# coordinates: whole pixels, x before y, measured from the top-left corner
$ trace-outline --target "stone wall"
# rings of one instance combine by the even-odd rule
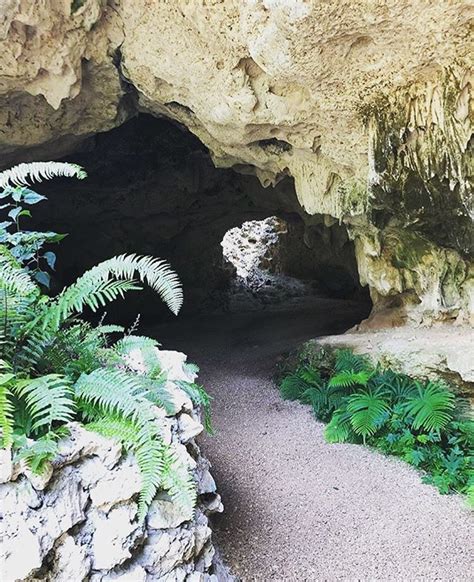
[[[201,454],[194,438],[203,431],[198,412],[186,394],[175,386],[171,393],[174,408],[160,419],[164,440],[169,443],[194,475],[198,496],[195,512],[185,511],[165,493],[159,493],[153,501],[143,525],[137,521],[137,496],[141,487],[140,473],[133,455],[124,455],[116,442],[86,430],[77,423],[69,424],[70,435],[59,442],[59,453],[48,465],[45,473],[38,475],[32,473],[23,463],[12,462],[10,451],[2,450],[0,462],[0,497],[1,525],[0,570],[3,582],[24,581],[78,582],[85,579],[95,582],[118,580],[132,582],[201,582],[217,580],[211,573],[214,550],[208,516],[223,509],[208,462]],[[168,379],[190,379],[183,367],[185,354],[161,351],[159,357],[168,362]]]

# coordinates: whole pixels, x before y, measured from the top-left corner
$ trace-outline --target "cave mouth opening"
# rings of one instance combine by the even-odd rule
[[[306,215],[298,202],[292,178],[284,177],[273,187],[263,188],[256,176],[216,167],[208,151],[198,139],[186,129],[168,120],[141,114],[116,129],[92,136],[73,154],[62,160],[80,164],[87,170],[88,178],[82,181],[59,180],[41,184],[41,190],[49,199],[37,207],[32,227],[69,234],[57,248],[57,264],[52,287],[56,291],[102,260],[124,253],[146,254],[166,259],[179,275],[184,287],[185,300],[181,317],[240,310],[262,310],[276,304],[294,308],[309,298],[326,297],[356,300],[367,306],[354,319],[354,324],[368,315],[371,307],[368,295],[359,283],[353,242],[349,240],[345,226],[328,217]],[[254,289],[247,280],[247,291],[226,253],[226,243],[234,229],[241,229],[250,223],[261,231],[261,247],[274,258],[254,280]],[[173,318],[153,293],[146,290],[141,293],[133,293],[108,307],[108,320],[128,325],[139,312],[144,320],[155,323],[165,322]],[[277,241],[265,248],[265,233]],[[254,293],[258,277],[261,284],[258,291]]]

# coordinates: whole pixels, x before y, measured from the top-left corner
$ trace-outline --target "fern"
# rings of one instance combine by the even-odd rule
[[[84,179],[87,175],[83,168],[75,164],[60,162],[33,162],[31,163],[22,163],[4,171],[0,172],[0,188],[5,189],[9,187],[22,186],[26,186],[33,182],[40,182],[44,179],[48,180],[55,177],[74,177],[80,179]]]
[[[416,391],[408,400],[404,406],[405,413],[413,417],[413,421],[412,425],[415,430],[438,431],[446,427],[452,418],[455,405],[454,396],[443,384],[429,381],[425,386],[416,381]]]
[[[8,385],[14,378],[14,374],[6,372],[8,373],[0,373],[0,415],[1,445],[2,448],[6,448],[12,445],[12,439],[14,423],[14,419],[13,415],[14,409],[11,399],[12,395]]]
[[[17,442],[17,451],[14,457],[14,461],[17,462],[24,460],[32,471],[33,473],[40,474],[44,471],[46,462],[51,460],[57,455],[58,449],[57,439],[59,435],[53,432],[50,432],[41,438],[35,441],[28,442],[23,438],[21,444]]]
[[[288,400],[293,400],[306,401],[304,395],[308,388],[308,385],[298,374],[294,373],[287,376],[281,381],[280,386],[280,393],[283,399]]]
[[[195,502],[196,494],[195,486],[187,468],[183,466],[167,445],[164,444],[160,436],[153,428],[153,424],[146,424],[140,427],[133,420],[110,416],[86,425],[86,428],[102,435],[119,441],[125,449],[134,452],[141,474],[142,484],[139,496],[138,515],[140,522],[144,520],[148,508],[156,493],[159,488],[167,489],[171,497],[184,508],[193,507]]]
[[[347,405],[347,411],[350,416],[350,421],[353,431],[358,435],[362,436],[364,445],[367,437],[376,433],[385,420],[389,409],[389,405],[386,399],[386,393],[379,389],[374,391],[369,390],[355,394],[349,397]]]
[[[180,381],[176,381],[175,384],[187,394],[195,405],[202,408],[203,413],[204,427],[207,432],[212,435],[214,431],[212,423],[211,408],[211,404],[212,398],[203,387],[195,383]]]
[[[358,372],[350,370],[342,370],[330,378],[328,385],[329,387],[342,388],[350,388],[356,386],[366,386],[368,382],[372,375],[372,372],[367,370],[362,370]]]
[[[129,291],[142,289],[134,280],[135,274],[157,292],[173,313],[177,314],[182,306],[183,298],[181,285],[176,274],[165,261],[146,256],[128,255],[121,255],[102,262],[85,273],[73,284],[64,290],[45,310],[35,323],[46,327],[52,325],[58,330],[62,323],[74,314],[80,314],[86,306],[95,311],[100,307],[119,297],[123,297]]]
[[[45,428],[50,430],[54,422],[65,423],[73,419],[76,407],[72,395],[71,385],[69,380],[63,376],[56,374],[50,374],[39,378],[23,380],[16,382],[12,389],[17,396],[25,401],[26,408],[30,415],[32,423],[32,431],[35,432]]]
[[[351,416],[346,410],[336,410],[330,421],[326,426],[324,433],[325,438],[328,443],[341,443],[345,442],[349,439],[351,432],[351,424],[350,420]]]
[[[354,372],[371,371],[372,367],[367,357],[365,356],[355,354],[349,349],[336,350],[335,370],[337,373],[342,372],[350,371]]]

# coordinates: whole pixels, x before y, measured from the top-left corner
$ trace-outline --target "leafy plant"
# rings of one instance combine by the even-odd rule
[[[13,257],[31,273],[36,281],[49,288],[50,283],[50,275],[41,267],[44,262],[50,269],[54,270],[57,256],[50,250],[44,252],[43,248],[46,243],[56,243],[62,240],[65,236],[54,232],[25,231],[21,229],[20,224],[22,218],[31,217],[31,212],[25,207],[35,205],[47,198],[28,187],[30,182],[40,182],[44,179],[50,179],[54,177],[74,177],[83,180],[86,176],[85,171],[79,166],[74,164],[58,162],[36,162],[27,164],[21,164],[10,169],[0,172],[0,199],[7,200],[0,206],[7,214],[6,219],[0,223],[0,243],[8,246]]]
[[[124,255],[114,257],[95,266],[55,297],[46,296],[38,285],[37,272],[17,252],[17,239],[7,235],[0,249],[0,409],[1,443],[3,447],[13,446],[16,459],[26,461],[33,471],[39,472],[56,453],[58,440],[64,433],[64,427],[71,419],[82,421],[88,429],[118,440],[124,448],[134,453],[142,475],[142,488],[139,498],[139,520],[144,518],[149,504],[159,488],[165,489],[181,504],[192,511],[196,496],[193,479],[172,447],[164,442],[161,425],[152,405],[165,407],[170,397],[156,350],[157,342],[151,338],[134,335],[135,325],[126,334],[121,326],[99,324],[95,326],[79,319],[85,308],[95,312],[117,298],[122,298],[130,291],[140,290],[145,283],[158,294],[173,313],[178,314],[183,298],[180,280],[165,261],[146,256]],[[18,200],[37,200],[27,187],[28,178],[35,181],[59,175],[84,177],[83,169],[69,164],[24,164],[0,174],[0,187]],[[183,383],[179,387],[189,394],[193,401],[204,409],[207,427],[211,428],[209,413],[210,399],[203,388],[193,383]],[[146,369],[141,375],[136,373],[129,359],[134,352],[140,353]],[[48,239],[43,237],[40,248]],[[113,341],[117,334],[125,334]]]
[[[455,491],[473,494],[472,452],[474,448],[474,422],[455,415],[463,408],[456,406],[455,398],[447,385],[441,382],[415,380],[407,376],[379,366],[372,366],[367,357],[353,354],[350,350],[338,350],[332,359],[332,368],[326,365],[331,360],[326,351],[323,357],[312,356],[312,360],[325,362],[320,369],[313,368],[305,362],[310,361],[306,353],[302,355],[303,365],[297,363],[294,371],[289,371],[280,382],[281,396],[312,405],[317,418],[329,421],[325,429],[325,438],[329,443],[360,442],[374,446],[385,453],[395,455],[425,472],[424,482],[433,484],[443,493]]]

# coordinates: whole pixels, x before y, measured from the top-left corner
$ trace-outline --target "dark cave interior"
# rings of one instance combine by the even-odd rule
[[[264,188],[255,176],[215,167],[208,151],[197,138],[184,128],[170,121],[141,114],[114,130],[88,138],[77,152],[63,159],[83,165],[89,177],[81,181],[61,179],[39,185],[36,189],[49,198],[34,209],[34,217],[25,227],[52,230],[69,235],[54,250],[57,255],[57,267],[52,280],[52,290],[56,291],[102,260],[123,253],[148,254],[168,260],[181,278],[185,292],[184,315],[223,310],[231,278],[235,276],[223,259],[221,241],[228,230],[250,220],[262,220],[270,216],[280,217],[290,225],[291,234],[284,250],[286,275],[314,282],[319,291],[330,297],[360,299],[370,305],[367,290],[360,287],[353,244],[349,239],[345,227],[329,217],[307,215],[299,204],[292,179],[286,176],[276,186]],[[117,320],[130,321],[136,313],[160,320],[168,318],[164,307],[151,292],[129,294],[126,302],[110,306],[108,312]]]

